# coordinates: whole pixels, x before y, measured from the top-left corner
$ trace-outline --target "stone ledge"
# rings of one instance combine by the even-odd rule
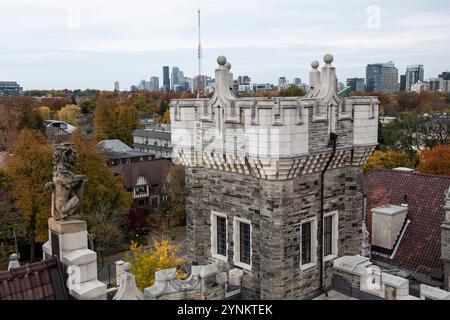
[[[62,234],[67,234],[74,233],[87,230],[87,225],[86,221],[78,220],[69,220],[65,221],[65,220],[60,221],[56,220],[53,218],[49,218],[48,221],[48,225],[49,229],[57,233]]]
[[[74,286],[76,287],[69,290],[69,291],[72,296],[79,300],[106,300],[107,288],[105,284],[97,280],[93,280],[79,284]]]
[[[79,266],[87,264],[94,262],[96,262],[97,256],[96,252],[93,251],[89,249],[81,249],[73,251],[72,251],[62,256],[62,262],[66,264],[67,265],[79,265]]]

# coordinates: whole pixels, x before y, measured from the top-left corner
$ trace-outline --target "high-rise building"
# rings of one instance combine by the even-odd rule
[[[406,75],[400,75],[400,87],[399,91],[404,92],[402,91],[406,91]]]
[[[278,85],[281,86],[285,85],[287,84],[287,80],[286,77],[280,77],[278,81]]]
[[[386,63],[382,63],[368,64],[366,68],[366,86],[368,92],[375,92],[392,93],[398,91],[399,87],[398,80],[398,70],[392,61]]]
[[[352,91],[359,92],[363,92],[365,89],[365,79],[363,78],[347,78],[346,83],[346,85],[350,87]]]
[[[115,81],[114,84],[114,91],[120,91],[120,85],[119,81]]]
[[[175,86],[176,86],[181,84],[181,80],[179,76],[180,71],[179,68],[180,67],[175,66],[173,67],[172,68],[172,72],[171,77],[172,81],[171,85],[171,89],[174,90]]]
[[[249,76],[243,75],[245,76],[239,76],[237,80],[237,81],[239,85],[249,85],[251,82],[251,78]]]
[[[294,84],[297,86],[300,86],[301,84],[301,78],[295,78],[294,80]]]
[[[411,86],[416,83],[421,82],[423,82],[424,78],[424,69],[423,65],[419,64],[420,65],[411,65],[407,67],[405,75],[406,77],[406,89],[407,91],[411,91]]]
[[[200,78],[200,88],[202,88],[204,90],[207,86],[207,77],[203,75],[201,75]],[[198,80],[198,76],[196,76],[192,78],[192,92],[197,92]]]
[[[17,96],[22,95],[23,91],[23,89],[17,82],[7,81],[0,81],[0,96]]]
[[[159,91],[159,77],[154,76],[150,78],[150,91],[157,92]]]
[[[163,91],[166,92],[170,91],[170,83],[169,70],[169,66],[163,66]]]

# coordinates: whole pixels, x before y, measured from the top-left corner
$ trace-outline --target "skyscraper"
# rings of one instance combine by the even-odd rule
[[[400,87],[399,91],[406,91],[406,75],[400,75]]]
[[[120,91],[120,86],[119,81],[115,81],[114,84],[114,91]]]
[[[346,85],[350,87],[352,91],[359,92],[363,92],[365,89],[365,79],[363,78],[347,78],[346,83]]]
[[[154,76],[150,78],[150,91],[157,92],[159,91],[159,78]]]
[[[420,65],[411,65],[407,67],[405,75],[406,77],[406,90],[409,91],[411,90],[411,86],[416,83],[420,81],[421,82],[423,82],[424,78],[424,69],[423,65],[419,64]]]
[[[173,66],[172,69],[171,80],[172,78],[171,89],[174,90],[175,86],[180,85],[181,83],[179,75],[180,72],[179,67],[175,66]]]
[[[163,66],[163,90],[166,92],[170,91],[170,83],[169,70],[169,66]]]
[[[366,68],[366,86],[368,92],[375,92],[392,93],[398,91],[398,70],[392,61],[386,63],[382,63],[368,64]]]
[[[287,80],[286,77],[280,77],[278,81],[278,85],[281,86],[287,84]]]

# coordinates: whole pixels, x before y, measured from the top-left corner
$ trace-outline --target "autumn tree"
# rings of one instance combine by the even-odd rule
[[[17,128],[19,120],[19,112],[13,108],[8,108],[1,104],[0,105],[0,150],[8,148],[12,145],[15,139],[18,134]]]
[[[80,107],[79,107],[75,105],[66,105],[57,112],[57,116],[58,120],[63,121],[72,125],[76,126],[77,124],[77,117],[80,113]]]
[[[123,142],[128,145],[132,145],[133,141],[133,137],[132,134],[134,130],[140,127],[140,119],[138,110],[133,106],[127,106],[122,104],[116,109],[117,115],[117,138]]]
[[[43,120],[47,120],[51,119],[51,111],[49,107],[45,106],[40,106],[39,108],[38,106],[38,111],[43,119]]]
[[[299,96],[303,96],[307,93],[302,90],[302,89],[295,85],[292,85],[287,88],[280,90],[278,95],[281,97],[288,97]]]
[[[87,139],[80,130],[76,130],[72,138],[72,142],[78,154],[78,160],[74,169],[75,173],[86,175],[88,180],[81,204],[81,213],[88,222],[88,228],[94,240],[96,246],[100,261],[102,261],[105,255],[120,247],[123,237],[125,218],[131,204],[131,195],[124,189],[122,180],[120,176],[115,176],[107,166],[102,156],[96,152],[96,142]]]
[[[34,246],[36,242],[42,243],[48,240],[47,221],[50,216],[51,198],[49,193],[44,192],[44,187],[47,182],[51,181],[53,168],[52,161],[53,150],[44,135],[39,132],[34,132],[28,129],[24,129],[20,133],[13,147],[13,156],[9,157],[7,161],[6,173],[11,184],[11,195],[22,214],[22,220],[21,227],[30,246],[30,260],[33,261],[35,256]]]
[[[391,169],[399,167],[410,167],[411,163],[404,152],[398,151],[375,151],[373,155],[369,158],[366,164],[364,166],[362,171],[367,172],[376,167],[379,168]]]
[[[8,181],[6,173],[4,170],[0,169],[0,219],[1,223],[0,228],[0,270],[6,270],[9,260],[10,254],[17,252],[16,243],[16,239],[20,242],[22,235],[22,227],[21,229],[22,217],[21,212],[17,210],[11,196],[11,185]]]
[[[132,242],[130,246],[130,252],[124,259],[132,265],[131,272],[135,275],[137,287],[142,291],[146,288],[152,286],[155,280],[155,272],[165,269],[175,268],[183,263],[182,259],[178,258],[179,247],[170,244],[167,240],[164,240],[160,243],[154,242],[154,249],[149,250],[143,246],[139,246],[136,242]],[[178,268],[177,273],[178,278],[184,278],[183,272]]]
[[[185,186],[185,170],[184,166],[180,165],[175,165],[170,168],[167,180],[168,184],[168,206],[164,213],[165,217],[165,224],[167,229],[171,227],[172,224],[180,225],[184,225],[186,221]]]
[[[116,138],[116,128],[117,118],[115,110],[116,105],[116,101],[110,98],[100,95],[97,100],[94,116],[95,136],[97,141],[108,139],[112,139]]]
[[[45,130],[44,121],[39,111],[35,108],[31,99],[26,97],[22,99],[19,114],[19,120],[17,128],[19,131],[25,128],[33,130],[38,130],[43,132]]]
[[[96,102],[90,99],[83,99],[79,104],[80,110],[82,114],[88,114],[94,111],[96,106]]]
[[[439,145],[431,149],[422,151],[420,158],[420,162],[417,170],[422,173],[434,174],[443,175],[450,175],[450,145],[446,144],[447,145]]]

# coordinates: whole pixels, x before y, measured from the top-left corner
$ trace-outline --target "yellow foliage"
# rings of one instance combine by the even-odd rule
[[[51,112],[49,107],[47,106],[42,106],[38,108],[38,110],[41,116],[44,120],[49,120],[51,117]]]
[[[81,111],[80,107],[79,107],[75,105],[67,105],[57,112],[57,116],[58,120],[64,121],[72,125],[76,126],[77,124],[77,115],[79,115]]]
[[[176,268],[179,265],[183,263],[182,259],[178,258],[177,254],[179,250],[179,246],[171,245],[168,240],[164,240],[160,243],[154,242],[154,249],[149,250],[143,246],[139,246],[136,242],[132,241],[130,247],[131,253],[127,254],[126,259],[132,266],[131,272],[135,275],[137,287],[142,291],[146,288],[152,286],[155,280],[155,272],[164,269]],[[184,274],[179,270],[177,270],[177,276],[180,280],[184,278]]]
[[[164,120],[164,123],[169,124],[170,124],[170,111],[169,109],[165,111],[163,116]]]
[[[391,169],[399,167],[410,167],[411,164],[404,152],[396,151],[375,151],[364,166],[362,171],[366,172],[370,171],[374,167],[380,168]]]

